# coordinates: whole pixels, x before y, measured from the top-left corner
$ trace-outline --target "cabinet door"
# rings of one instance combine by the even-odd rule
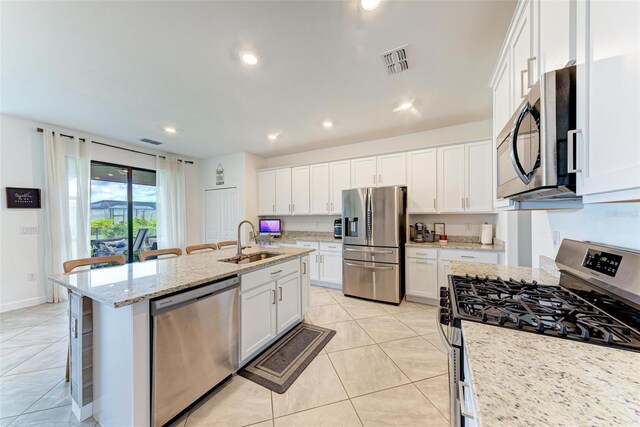
[[[440,212],[464,212],[465,182],[465,148],[463,144],[438,148],[438,207]]]
[[[325,164],[310,165],[311,183],[311,214],[329,214],[329,165],[325,163]]]
[[[573,21],[571,15],[572,3],[576,3],[576,0],[556,0],[552,1],[542,1],[536,2],[539,8],[540,32],[539,36],[540,44],[540,74],[565,67],[569,61],[576,59],[571,44],[572,34],[575,34],[575,21]]]
[[[277,281],[276,286],[276,291],[278,296],[277,309],[277,333],[280,333],[293,324],[300,320],[301,316],[300,275],[297,273],[286,277]]]
[[[406,284],[407,286],[406,295],[416,296],[436,300],[439,298],[438,273],[438,262],[434,260],[408,259],[406,260],[407,276]]]
[[[492,211],[493,199],[493,188],[492,175],[493,177],[492,156],[493,153],[491,141],[482,141],[484,142],[471,143],[465,145],[466,183],[465,210],[469,212],[488,212]]]
[[[319,259],[318,250],[319,246],[317,242],[298,242],[298,247],[308,248],[312,248],[316,251],[309,253],[309,269],[310,273],[309,276],[311,281],[318,281],[320,276],[319,275]]]
[[[578,42],[577,55],[577,88],[578,104],[577,126],[583,133],[575,137],[577,164],[582,170],[578,177],[577,190],[578,195],[589,195],[640,188],[640,144],[637,139],[640,134],[640,104],[638,96],[640,90],[640,3],[636,1],[607,2],[593,1],[579,1],[577,5]],[[608,201],[621,201],[629,199],[624,193],[606,196]]]
[[[292,201],[291,212],[294,215],[298,215],[309,214],[310,210],[310,171],[309,166],[302,166],[298,167],[291,168],[291,185],[292,193],[291,197]]]
[[[348,159],[344,161],[334,162],[329,164],[330,171],[329,175],[330,179],[330,214],[342,215],[342,190],[351,188],[351,163]]]
[[[513,112],[512,101],[510,87],[510,64],[508,53],[501,61],[498,67],[497,76],[493,89],[493,127],[494,141],[507,124]]]
[[[377,180],[377,161],[376,157],[356,159],[351,160],[351,171],[352,177],[351,182],[353,188],[371,187],[376,186]]]
[[[276,203],[275,199],[276,191],[276,171],[259,171],[258,174],[258,215],[272,215],[276,213]]]
[[[320,252],[320,272],[321,270],[320,279],[321,281],[329,283],[342,284],[342,256],[341,252]]]
[[[276,170],[276,186],[275,184],[276,191],[275,200],[276,198],[275,208],[276,214],[283,215],[291,214],[291,169],[289,168]]]
[[[450,261],[438,260],[438,279],[439,287],[448,287],[448,277],[451,273],[451,266]]]
[[[377,171],[378,173],[377,186],[406,185],[406,157],[405,153],[395,153],[386,155],[378,156],[377,161]]]
[[[407,153],[408,179],[408,209],[409,213],[433,213],[437,211],[436,201],[437,199],[437,149],[429,149]]]
[[[300,283],[301,287],[301,315],[303,316],[307,313],[309,306],[310,282],[310,256],[305,256],[301,258],[301,270],[300,275],[301,279]]]
[[[522,12],[518,18],[513,36],[510,42],[510,48],[512,57],[512,61],[513,103],[512,105],[514,109],[521,103],[522,99],[529,91],[529,87],[536,80],[533,69],[532,44],[531,30],[532,32],[530,1],[527,1],[522,9]]]
[[[275,282],[271,282],[240,295],[241,307],[241,352],[240,359],[243,360],[251,355],[276,336],[276,295]]]

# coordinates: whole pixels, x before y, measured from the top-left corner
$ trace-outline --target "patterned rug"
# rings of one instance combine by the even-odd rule
[[[290,331],[244,367],[238,374],[277,393],[282,394],[287,390],[336,333],[336,331],[305,323],[301,323]]]

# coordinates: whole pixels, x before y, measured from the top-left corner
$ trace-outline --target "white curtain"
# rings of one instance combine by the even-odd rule
[[[157,226],[158,248],[184,247],[186,238],[186,178],[185,163],[179,160],[174,156],[167,155],[166,158],[156,156],[156,162]]]
[[[47,274],[58,274],[63,272],[63,262],[68,260],[89,257],[90,213],[89,188],[90,182],[90,143],[81,141],[77,138],[60,137],[49,129],[43,131],[44,139],[45,177],[44,205],[45,209],[45,266]],[[67,299],[67,291],[47,280],[46,292],[47,302],[59,302]]]

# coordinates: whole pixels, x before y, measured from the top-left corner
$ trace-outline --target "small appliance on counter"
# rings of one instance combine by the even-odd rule
[[[334,222],[334,238],[341,239],[342,237],[342,219],[335,219]]]
[[[414,227],[415,231],[415,237],[414,241],[420,243],[420,242],[424,242],[424,234],[426,229],[424,223],[420,222],[416,223]]]
[[[492,224],[491,224],[486,223],[482,225],[481,232],[480,241],[482,245],[491,245],[493,242],[493,228]]]
[[[281,236],[282,228],[280,219],[273,219],[265,218],[263,219],[259,219],[259,234],[268,234],[277,237]]]

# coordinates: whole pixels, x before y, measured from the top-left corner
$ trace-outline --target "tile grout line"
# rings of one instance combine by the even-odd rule
[[[61,341],[57,341],[52,343],[45,343],[49,345],[44,348],[23,361],[19,364],[15,366],[5,373],[0,376],[0,378],[26,374],[38,372],[46,370],[58,368],[63,366],[57,366],[40,369],[32,370],[34,371],[23,372],[11,374],[12,371],[18,368],[30,360],[37,355],[43,352]],[[22,348],[30,346],[30,345],[27,346],[9,348],[11,349]]]

